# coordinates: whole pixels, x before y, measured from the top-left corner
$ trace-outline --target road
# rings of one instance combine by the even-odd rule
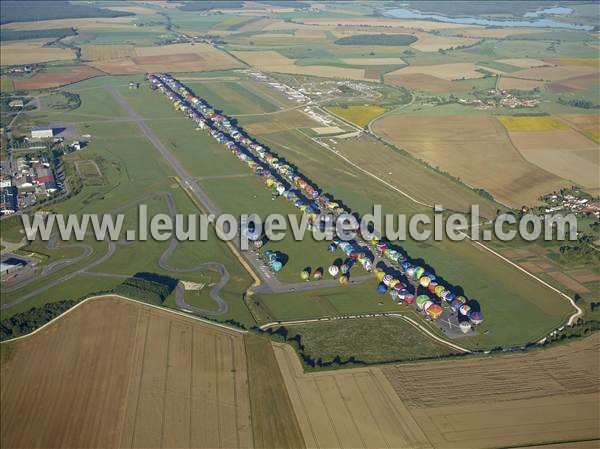
[[[186,268],[179,268],[171,266],[168,261],[178,243],[174,235],[167,248],[159,257],[158,264],[165,271],[177,273],[188,273],[206,269],[215,271],[219,273],[221,279],[210,289],[209,296],[217,305],[217,310],[205,309],[191,305],[185,302],[183,285],[179,282],[175,291],[175,301],[178,307],[195,314],[207,316],[217,316],[225,314],[228,310],[228,305],[220,296],[220,292],[230,279],[228,271],[222,264],[215,262],[209,262]],[[116,251],[117,243],[106,239],[108,246],[108,252],[97,260],[90,263],[79,269],[64,275],[10,302],[0,305],[0,310],[6,310],[42,293],[51,288],[61,284],[79,275],[127,279],[131,275],[125,274],[98,272],[89,271],[110,259]],[[93,247],[84,243],[75,243],[73,244],[63,244],[62,247],[77,247],[83,250],[82,254],[74,258],[57,261],[44,268],[39,276],[31,276],[16,284],[2,288],[2,293],[12,292],[22,288],[43,277],[47,277],[69,265],[81,262],[94,254]],[[156,192],[139,199],[126,203],[111,211],[103,212],[107,214],[115,214],[148,201],[151,197],[162,196],[167,204],[170,216],[174,219],[176,212],[172,196],[169,192]],[[57,250],[58,234],[53,234],[47,244],[48,250]],[[132,243],[123,239],[119,244],[126,245]]]

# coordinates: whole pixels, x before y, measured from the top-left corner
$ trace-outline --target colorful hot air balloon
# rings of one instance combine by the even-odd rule
[[[407,276],[411,278],[413,278],[414,277],[415,269],[414,267],[409,267],[406,271]]]
[[[282,265],[283,266],[281,262],[277,260],[276,260],[270,264],[271,268],[276,272],[278,272],[282,269]]]
[[[413,273],[414,278],[418,280],[423,274],[425,271],[426,270],[422,267],[416,267],[414,270],[414,275]]]
[[[397,290],[390,290],[390,294],[393,300],[398,301],[399,299],[399,294]]]
[[[459,309],[460,314],[464,316],[468,316],[469,313],[471,308],[470,307],[469,305],[465,304],[463,304]]]
[[[430,282],[430,283],[427,288],[428,290],[431,294],[435,294],[435,289],[438,285],[438,284],[434,282]]]
[[[405,298],[404,299],[405,303],[409,305],[413,304],[415,301],[415,296],[411,294],[407,294]]]
[[[435,289],[434,290],[435,295],[439,297],[440,297],[441,293],[446,289],[441,285],[437,285]]]
[[[333,277],[335,277],[339,272],[339,268],[335,265],[331,265],[328,270],[329,274]]]
[[[443,309],[440,305],[434,304],[433,304],[428,307],[425,310],[427,314],[428,315],[434,320],[438,319],[442,314],[443,313]]]
[[[322,278],[323,274],[323,270],[322,268],[318,268],[314,271],[313,276],[313,277],[315,280],[319,280]]]
[[[450,305],[451,307],[454,312],[458,312],[460,308],[464,303],[462,302],[457,298],[450,303]]]
[[[383,294],[387,292],[387,287],[385,283],[384,282],[380,282],[378,285],[377,290],[378,293]]]
[[[478,325],[482,323],[484,319],[483,315],[481,312],[477,311],[471,311],[468,316],[470,320],[473,324]]]
[[[341,265],[340,269],[343,274],[347,274],[349,272],[349,268],[351,268],[345,263]]]
[[[390,283],[393,279],[394,278],[390,275],[385,275],[382,280],[385,285],[388,286],[390,285]]]
[[[420,310],[422,310],[426,302],[429,301],[429,297],[426,295],[420,295],[416,297],[416,307]]]
[[[340,276],[339,280],[340,284],[347,284],[349,280],[348,276],[345,274],[341,276]]]
[[[385,272],[379,268],[376,268],[375,273],[377,280],[381,282],[385,276]]]
[[[308,280],[310,275],[309,271],[307,270],[303,270],[300,275],[301,279],[304,280]]]
[[[422,276],[419,280],[420,285],[426,288],[427,288],[430,283],[430,278],[426,276]]]

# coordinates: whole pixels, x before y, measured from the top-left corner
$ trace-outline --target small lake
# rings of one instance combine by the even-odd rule
[[[557,21],[545,18],[541,18],[526,20],[503,20],[487,19],[471,17],[451,17],[435,14],[428,14],[403,8],[397,8],[388,10],[383,13],[386,16],[395,18],[406,19],[432,20],[441,22],[462,24],[469,25],[495,26],[504,27],[516,27],[557,28],[590,31],[594,27],[587,25],[577,24]],[[573,11],[569,8],[556,7],[525,14],[526,17],[537,17],[537,16],[550,13],[555,14],[567,14]]]

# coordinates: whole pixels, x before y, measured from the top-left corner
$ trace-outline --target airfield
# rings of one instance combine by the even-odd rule
[[[26,270],[2,279],[0,313],[3,324],[26,315],[34,308],[111,293],[134,273],[147,272],[175,278],[179,283],[159,309],[114,297],[88,300],[32,336],[2,346],[2,447],[82,446],[127,447],[517,447],[541,444],[597,444],[597,335],[531,351],[538,342],[592,327],[600,320],[598,238],[593,215],[581,215],[580,229],[592,243],[569,251],[561,242],[400,241],[406,258],[432,273],[453,293],[474,300],[486,318],[463,335],[454,323],[459,315],[447,306],[440,322],[378,290],[380,281],[357,265],[350,270],[348,286],[326,270],[345,256],[308,237],[298,243],[291,236],[242,252],[237,241],[225,243],[212,234],[208,241],[128,241],[124,232],[116,242],[97,241],[89,234],[79,242],[25,242],[18,215],[2,217],[1,256],[16,255],[31,262]],[[48,45],[50,38],[2,40],[2,129],[2,160],[27,156],[31,150],[16,144],[9,155],[10,139],[29,137],[31,128],[51,124],[70,140],[86,141],[85,149],[60,156],[70,193],[29,210],[62,213],[126,213],[124,229],[135,225],[138,204],[147,203],[149,213],[299,214],[299,209],[265,186],[264,181],[151,86],[150,74],[169,73],[252,139],[292,165],[313,184],[359,215],[370,213],[373,204],[381,204],[385,213],[432,214],[433,204],[443,204],[446,215],[480,205],[482,230],[499,213],[550,207],[547,196],[560,190],[585,192],[594,204],[599,191],[599,116],[593,102],[599,88],[597,32],[562,28],[489,27],[384,16],[379,3],[313,2],[306,9],[254,1],[197,11],[175,2],[129,2],[105,8],[126,15],[2,23],[3,34],[75,27],[75,32]],[[565,23],[595,24],[597,13],[585,5],[576,5]],[[265,250],[285,255],[282,270],[274,272],[265,259]],[[25,98],[28,108],[10,112],[5,105],[13,98]],[[68,397],[53,414],[47,410],[61,396]],[[86,407],[86,394],[102,405],[93,410]],[[3,69],[31,65],[31,74]],[[39,354],[44,371],[35,368],[33,354]],[[285,345],[276,331],[281,326],[289,339]],[[86,379],[74,385],[67,380],[81,374]],[[39,423],[39,432],[29,433],[32,423]],[[110,363],[124,368],[108,373]]]

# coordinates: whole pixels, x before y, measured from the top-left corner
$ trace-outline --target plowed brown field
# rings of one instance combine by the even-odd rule
[[[241,333],[214,326],[189,318],[113,297],[105,297],[84,303],[36,334],[1,347],[9,354],[3,358],[1,372],[1,448],[65,447],[170,447],[253,447],[244,338]]]
[[[600,374],[600,333],[588,338],[544,351],[490,358],[388,366],[381,369],[430,441],[437,448],[515,447],[521,445],[600,439],[600,388],[598,381]]]

